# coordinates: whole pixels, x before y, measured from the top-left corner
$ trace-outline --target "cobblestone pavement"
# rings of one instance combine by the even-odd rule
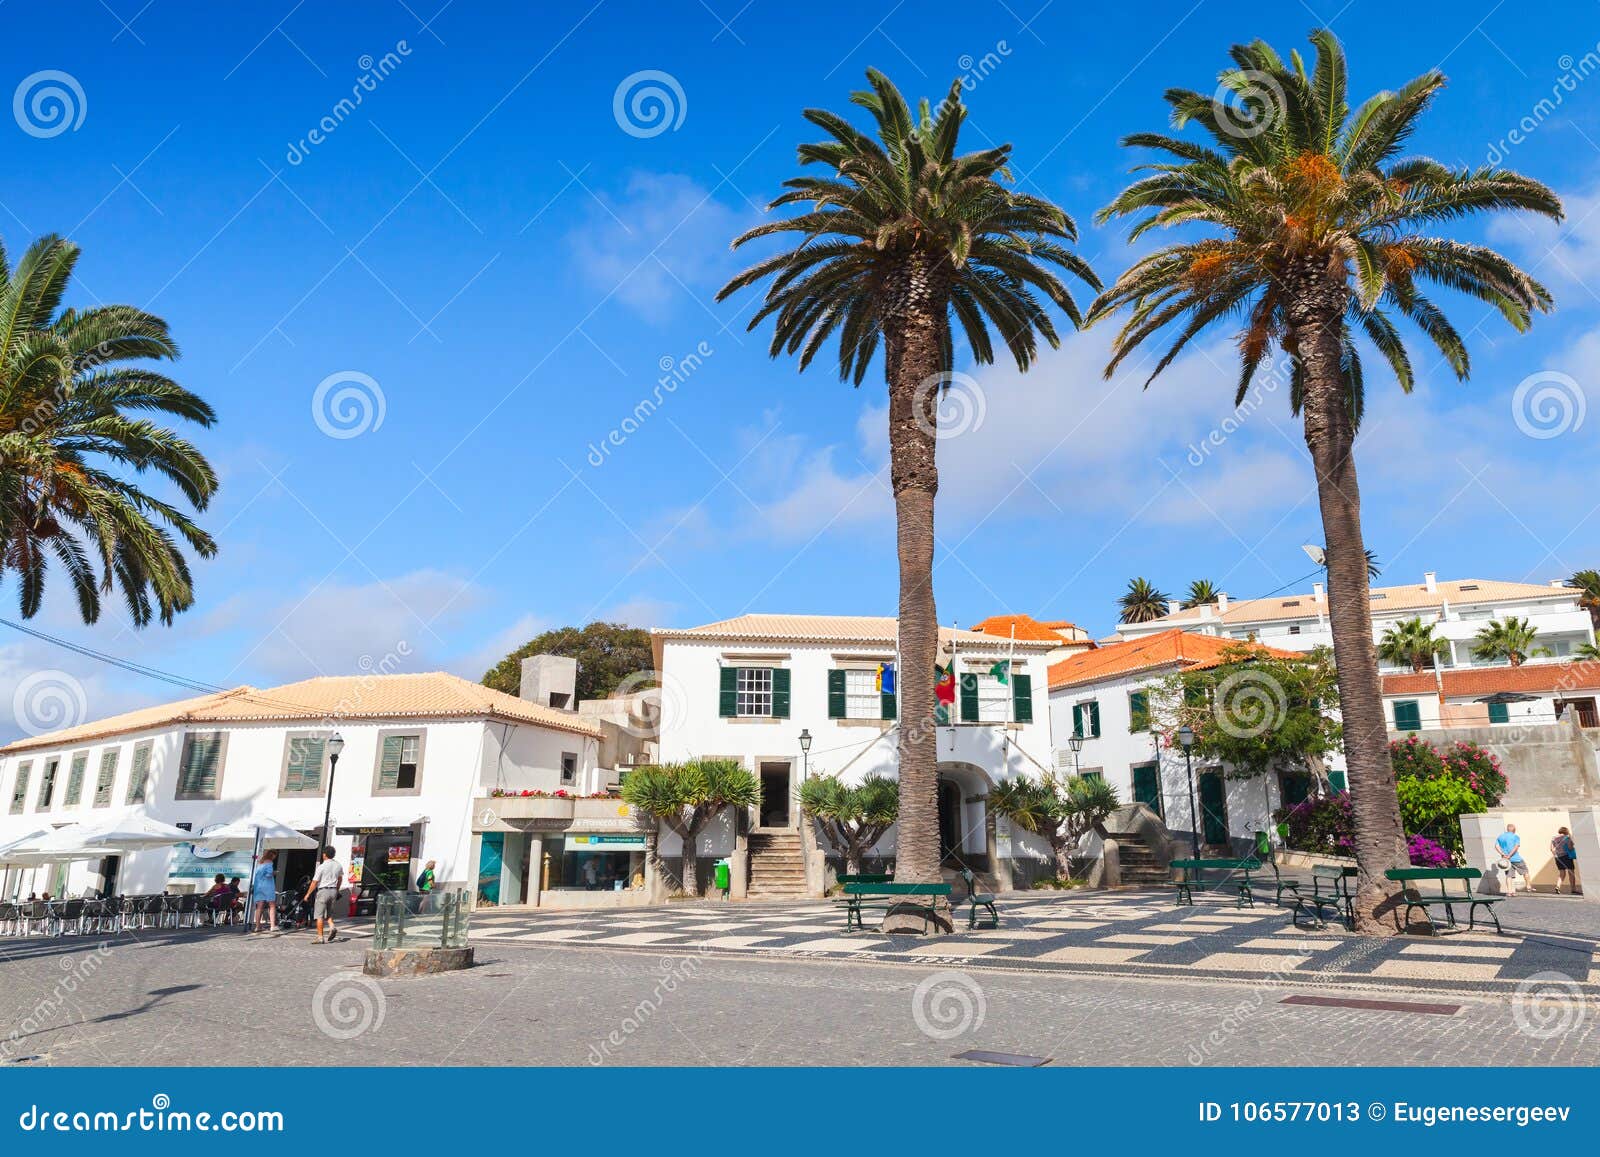
[[[1506,934],[1461,926],[1436,936],[1354,937],[1334,922],[1320,928],[1293,923],[1291,910],[1264,900],[1240,909],[1228,895],[1199,894],[1195,905],[1177,906],[1169,892],[1070,895],[1029,893],[1001,897],[999,927],[968,930],[963,913],[954,935],[930,941],[866,931],[846,932],[842,906],[831,902],[764,904],[701,903],[596,912],[547,910],[480,910],[472,917],[471,934],[478,942],[655,951],[683,951],[740,957],[798,957],[947,965],[988,970],[1064,971],[1253,980],[1282,976],[1307,984],[1515,993],[1535,979],[1569,984],[1592,998],[1600,997],[1596,937],[1564,931],[1512,931],[1558,921],[1564,927],[1584,927],[1590,905],[1542,896],[1505,903]]]
[[[493,938],[480,941],[473,970],[413,980],[369,980],[358,973],[362,940],[317,947],[304,935],[261,937],[168,931],[101,941],[94,937],[0,943],[0,1010],[6,1026],[0,1060],[31,1065],[558,1065],[965,1064],[955,1055],[973,1048],[1049,1059],[1054,1065],[1593,1065],[1600,1062],[1599,1013],[1557,988],[1534,998],[1470,993],[1441,998],[1389,992],[1372,1008],[1368,989],[1330,992],[1291,975],[1268,975],[1249,985],[1189,979],[984,970],[915,959],[887,965],[856,958],[707,955],[674,947],[584,947]]]

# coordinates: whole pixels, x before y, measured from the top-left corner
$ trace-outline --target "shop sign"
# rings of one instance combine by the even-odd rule
[[[588,833],[584,834],[567,834],[567,845],[586,849],[614,851],[627,850],[644,850],[646,846],[645,837],[641,834],[603,833]]]

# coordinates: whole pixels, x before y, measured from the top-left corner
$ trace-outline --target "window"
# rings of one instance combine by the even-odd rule
[[[17,768],[16,775],[10,807],[10,814],[19,814],[23,812],[28,784],[31,773],[32,760],[20,763]]]
[[[1489,703],[1488,708],[1488,716],[1490,724],[1503,724],[1509,722],[1509,705],[1505,703]]]
[[[726,718],[788,718],[790,713],[791,672],[785,667],[747,667],[725,666],[720,669],[719,716]]]
[[[1394,706],[1394,718],[1396,730],[1409,731],[1421,730],[1420,709],[1418,701],[1395,701]]]
[[[227,736],[221,732],[190,732],[185,735],[178,772],[175,797],[179,800],[214,800],[220,798],[220,787]]]
[[[150,762],[153,745],[153,740],[145,740],[135,745],[134,749],[126,802],[131,805],[144,803],[146,799]]]
[[[878,719],[882,717],[881,695],[877,685],[877,671],[868,669],[844,671],[845,687],[845,717],[853,719]]]
[[[1286,632],[1291,635],[1297,635],[1301,633],[1301,625],[1297,624],[1290,624]]]
[[[1143,732],[1150,730],[1150,722],[1148,698],[1148,693],[1142,690],[1130,692],[1129,697],[1130,732]]]
[[[577,770],[578,758],[577,753],[563,752],[561,756],[560,781],[564,785],[570,785],[575,783]]]
[[[1073,705],[1073,732],[1086,738],[1098,738],[1100,734],[1100,724],[1097,700],[1090,700]]]
[[[60,759],[52,758],[46,761],[40,784],[39,794],[36,803],[36,811],[42,811],[50,808],[53,797],[55,781]]]
[[[286,737],[284,764],[280,784],[280,796],[301,795],[321,795],[323,790],[323,773],[326,757],[326,735],[299,735],[291,734]]]
[[[73,754],[69,767],[69,775],[63,807],[76,807],[81,801],[88,756],[87,750]]]
[[[1281,771],[1279,775],[1279,792],[1282,806],[1291,807],[1298,805],[1310,797],[1312,793],[1313,783],[1311,775],[1305,772],[1293,771]]]
[[[1347,782],[1346,773],[1341,770],[1331,770],[1327,775],[1329,786],[1333,793],[1338,794],[1347,791]]]
[[[978,720],[984,722],[1009,722],[1011,715],[1010,707],[1011,693],[1009,685],[1000,681],[999,677],[989,674],[979,674],[977,678]]]
[[[374,788],[374,794],[417,794],[420,790],[420,775],[424,747],[423,734],[419,732],[380,733]]]
[[[1104,773],[1102,768],[1091,768],[1085,769],[1080,773],[1082,779],[1091,780],[1104,781]]]
[[[109,747],[102,752],[93,800],[93,807],[98,808],[108,807],[111,802],[112,791],[117,767],[120,749],[116,747]]]

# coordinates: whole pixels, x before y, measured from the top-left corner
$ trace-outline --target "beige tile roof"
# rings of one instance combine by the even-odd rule
[[[334,725],[338,720],[395,719],[487,719],[543,726],[599,738],[602,729],[590,719],[521,699],[444,672],[432,673],[320,677],[260,690],[248,686],[135,711],[16,741],[0,750],[4,754],[80,743],[174,724],[267,721],[318,721]]]
[[[1440,609],[1446,600],[1453,607],[1487,603],[1569,596],[1576,591],[1541,584],[1468,579],[1437,582],[1435,591],[1429,592],[1424,584],[1373,587],[1371,605],[1374,612],[1381,613],[1386,610],[1420,611],[1426,609]],[[1326,594],[1319,602],[1312,593],[1279,595],[1257,599],[1231,600],[1227,610],[1220,615],[1223,624],[1239,625],[1257,622],[1316,617],[1319,611],[1327,614],[1328,604]],[[1152,622],[1179,627],[1216,617],[1216,604],[1209,604],[1165,616]]]
[[[683,629],[652,629],[655,639],[703,639],[803,643],[896,643],[897,619],[887,616],[850,616],[750,614],[701,626]],[[989,648],[1010,645],[1012,640],[974,631],[940,627],[940,643],[956,642],[960,646],[974,645]],[[1062,643],[1059,637],[1050,642],[1018,639],[1017,646],[1024,649],[1047,650]]]

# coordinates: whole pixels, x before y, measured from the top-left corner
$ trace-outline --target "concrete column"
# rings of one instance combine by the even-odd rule
[[[469,846],[466,885],[469,909],[475,909],[477,902],[477,887],[483,835],[482,831],[474,831],[471,835]]]
[[[1569,811],[1568,826],[1575,846],[1579,886],[1583,889],[1581,897],[1590,903],[1600,903],[1600,807],[1591,806]],[[1586,867],[1596,873],[1595,882],[1592,886],[1585,878]]]
[[[528,892],[523,902],[531,906],[539,906],[541,902],[544,870],[544,840],[542,834],[530,831],[526,834],[528,873]]]

